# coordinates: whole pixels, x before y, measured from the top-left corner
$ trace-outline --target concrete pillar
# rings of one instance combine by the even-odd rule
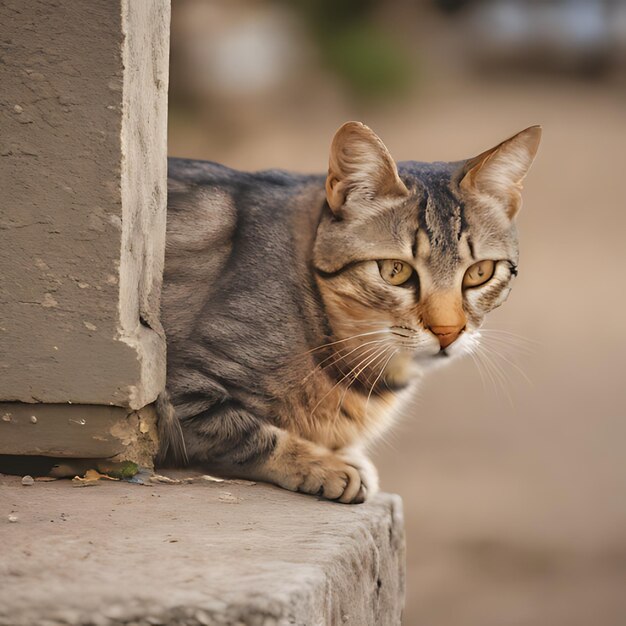
[[[166,201],[166,137],[170,0],[28,0],[4,0],[0,5],[0,248],[0,402],[0,443],[0,454],[46,454],[46,445],[37,445],[37,406],[31,406],[33,413],[17,403],[47,403],[57,407],[43,411],[55,426],[56,447],[64,437],[62,429],[75,429],[90,411],[106,416],[107,425],[114,413],[124,422],[130,414],[154,401],[165,382],[165,342],[159,322],[159,303],[164,253]],[[25,418],[33,425],[26,441],[15,433]],[[81,445],[68,446],[65,456],[79,454]],[[98,432],[89,432],[91,445]]]

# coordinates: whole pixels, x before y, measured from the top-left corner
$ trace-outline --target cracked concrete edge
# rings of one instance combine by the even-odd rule
[[[156,411],[151,404],[136,411],[114,406],[91,405],[0,403],[0,455],[21,455],[84,459],[99,459],[106,458],[112,461],[132,461],[142,466],[151,467],[158,444]]]

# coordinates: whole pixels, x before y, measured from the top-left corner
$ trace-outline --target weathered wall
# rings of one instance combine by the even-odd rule
[[[165,382],[165,344],[157,318],[164,251],[166,187],[166,128],[170,0],[94,0],[86,3],[72,0],[4,0],[0,5],[0,282],[0,401],[101,404],[138,409],[153,401]]]

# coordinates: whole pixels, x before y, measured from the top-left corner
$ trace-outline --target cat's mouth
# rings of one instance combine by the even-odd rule
[[[390,333],[399,338],[398,345],[411,354],[414,361],[430,361],[440,355],[436,352],[432,343],[432,339],[423,332],[409,326],[401,325],[390,326]]]
[[[466,343],[465,333],[451,344],[445,347],[439,347],[430,335],[426,336],[418,330],[409,326],[400,325],[390,326],[390,333],[399,338],[399,346],[413,354],[412,359],[423,364],[437,362],[456,357],[465,352],[466,348],[464,344]]]

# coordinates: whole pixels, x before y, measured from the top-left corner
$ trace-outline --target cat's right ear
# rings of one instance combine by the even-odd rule
[[[329,206],[335,215],[341,215],[348,199],[368,201],[387,196],[400,197],[409,193],[406,187],[399,177],[396,165],[384,144],[372,130],[360,122],[347,122],[338,129],[331,144],[328,175],[326,181],[326,195]]]
[[[460,183],[461,189],[470,194],[474,193],[487,198],[493,198],[504,208],[509,219],[513,219],[521,207],[521,196],[522,182],[531,166],[538,150],[542,132],[541,126],[535,125],[520,132],[489,150],[466,162],[462,172],[463,177]]]

